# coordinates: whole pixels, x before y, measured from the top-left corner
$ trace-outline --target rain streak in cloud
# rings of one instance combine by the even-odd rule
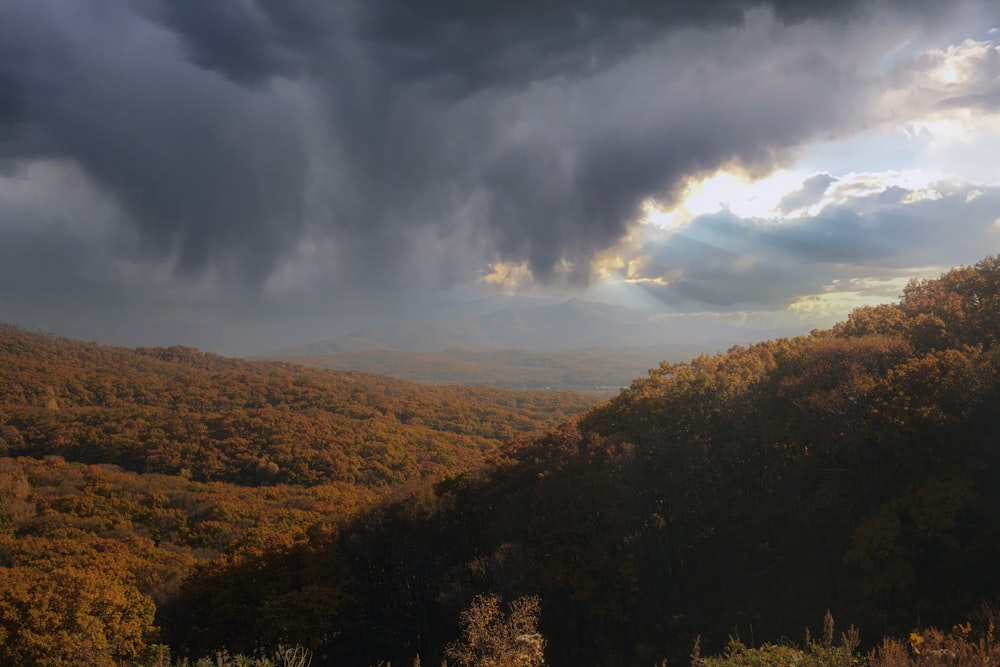
[[[0,7],[0,257],[5,288],[0,319],[101,333],[93,318],[135,332],[130,341],[159,326],[237,331],[252,323],[296,321],[317,331],[334,320],[382,313],[455,286],[483,283],[483,275],[518,275],[521,285],[581,291],[594,284],[598,259],[616,255],[619,279],[635,282],[671,308],[782,307],[802,296],[796,285],[821,288],[844,265],[922,266],[978,259],[960,254],[924,263],[920,244],[938,240],[928,213],[953,216],[973,201],[971,184],[954,184],[935,201],[912,206],[894,193],[817,206],[851,175],[838,171],[802,173],[766,223],[725,210],[658,238],[641,223],[650,201],[666,211],[682,205],[690,184],[724,169],[749,183],[790,167],[815,143],[841,141],[897,125],[916,136],[961,126],[968,113],[996,128],[996,47],[986,31],[965,35],[989,16],[988,3],[829,2],[529,3],[283,2],[206,3],[184,0],[111,5],[95,0],[14,0]],[[988,216],[996,197],[986,182],[974,215]],[[912,238],[913,254],[893,242],[903,227]],[[994,240],[976,216],[971,238]],[[820,266],[807,282],[796,282],[807,266]]]

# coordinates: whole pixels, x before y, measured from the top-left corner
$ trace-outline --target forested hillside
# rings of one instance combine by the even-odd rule
[[[478,465],[484,453],[515,434],[532,431],[583,409],[594,401],[575,394],[550,392],[514,393],[484,388],[428,387],[371,374],[325,371],[278,363],[241,361],[180,347],[132,350],[106,347],[0,326],[0,454],[40,457],[54,453],[73,461],[115,464],[132,471],[182,475],[196,480],[256,484],[288,483],[309,485],[337,481],[373,486],[390,484]]]
[[[221,359],[183,349],[126,351],[4,329],[3,430],[7,457],[0,463],[0,662],[13,665],[129,662],[157,641],[188,657],[298,645],[314,650],[313,665],[437,664],[462,630],[458,621],[480,594],[539,602],[547,663],[558,665],[684,664],[698,636],[705,654],[720,651],[730,635],[754,644],[799,636],[829,609],[842,624],[857,624],[867,645],[927,625],[980,624],[1000,596],[1000,259],[993,258],[911,286],[898,304],[858,309],[842,325],[799,338],[770,341],[655,369],[610,401],[539,436],[521,435],[499,448],[496,440],[579,406],[574,397],[415,386],[375,377]]]
[[[699,634],[705,651],[719,650],[730,634],[755,642],[802,636],[803,627],[830,609],[839,620],[857,624],[870,644],[884,633],[906,633],[917,626],[972,621],[984,603],[1000,603],[1000,345],[1000,260],[994,258],[909,286],[898,304],[858,310],[836,328],[796,339],[771,341],[656,369],[611,401],[537,439],[520,439],[496,455],[486,471],[452,477],[428,491],[381,505],[285,551],[246,555],[201,571],[182,585],[166,639],[196,655],[222,643],[239,650],[280,641],[308,644],[323,664],[375,664],[380,658],[407,665],[417,655],[435,665],[443,646],[460,632],[455,620],[477,594],[489,591],[511,600],[525,594],[541,596],[541,627],[551,665],[650,665],[665,657],[681,665]],[[323,589],[323,620],[316,622],[317,583],[333,581],[336,590]]]
[[[593,403],[591,398],[552,392],[514,393],[488,389],[421,386],[384,377],[228,359],[186,348],[128,350],[95,345],[0,325],[0,665],[105,665],[134,660],[155,641],[183,582],[198,564],[275,551],[320,535],[376,499],[448,474],[476,468],[504,439],[549,426]]]

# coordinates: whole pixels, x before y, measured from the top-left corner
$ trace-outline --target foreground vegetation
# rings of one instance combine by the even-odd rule
[[[807,629],[804,643],[798,646],[786,641],[780,644],[768,643],[752,649],[737,639],[731,639],[723,654],[702,659],[697,641],[691,659],[691,667],[775,667],[780,666],[817,667],[995,667],[1000,664],[1000,640],[995,634],[995,626],[998,615],[990,609],[985,609],[981,615],[985,627],[977,632],[973,631],[971,623],[956,625],[947,633],[935,628],[922,629],[911,632],[906,640],[886,637],[865,653],[859,653],[860,632],[852,626],[837,637],[834,631],[834,622],[829,610],[824,618],[821,639],[813,640]]]
[[[455,422],[496,413],[455,393],[416,417],[388,390],[367,400],[321,384],[315,371],[210,358],[187,351],[145,353],[151,376],[169,354],[189,355],[240,391],[223,391],[212,418],[178,408],[216,386],[197,371],[147,393],[156,426],[178,423],[161,442],[148,424],[110,419],[93,426],[86,404],[65,398],[101,388],[84,380],[58,386],[3,379],[5,431],[9,457],[0,464],[0,647],[2,664],[80,664],[80,655],[106,656],[94,664],[137,660],[151,643],[168,644],[178,659],[297,646],[311,652],[312,664],[462,664],[453,643],[470,629],[466,612],[490,597],[539,600],[537,631],[547,663],[562,665],[686,664],[697,640],[705,665],[802,664],[938,665],[996,664],[995,640],[982,604],[1000,602],[1000,343],[1000,259],[990,259],[908,287],[898,304],[856,310],[843,324],[796,339],[770,341],[655,369],[612,400],[539,436],[516,436],[518,413],[503,413],[487,433],[513,439],[504,445],[449,440]],[[826,637],[796,646],[781,638],[801,635],[803,619],[820,617],[826,608],[871,633],[839,644]],[[398,428],[398,446],[366,448],[370,434]],[[19,370],[40,354],[13,350],[5,363]],[[363,441],[338,435],[343,422]],[[285,420],[293,425],[287,438],[277,429]],[[93,346],[93,355],[124,354]],[[212,371],[229,363],[233,374]]]
[[[835,637],[833,617],[828,610],[824,618],[821,638],[814,640],[807,629],[801,646],[788,641],[751,647],[732,637],[723,652],[715,656],[701,656],[700,638],[696,638],[688,665],[693,667],[997,667],[1000,663],[1000,641],[995,635],[997,613],[984,609],[985,630],[973,631],[972,624],[955,625],[949,633],[933,628],[911,632],[906,640],[886,637],[866,653],[859,653],[860,632],[852,626]],[[474,667],[541,667],[544,663],[545,640],[537,630],[539,607],[538,597],[527,597],[514,601],[506,612],[497,596],[478,597],[462,615],[462,638],[447,645],[441,666]],[[288,647],[281,646],[269,656],[230,655],[225,649],[193,663],[195,667],[311,667],[313,654],[302,646]],[[169,646],[158,645],[149,647],[144,658],[137,663],[140,667],[190,667],[187,659],[171,663]],[[417,667],[421,664],[419,655],[411,663]],[[666,659],[655,667],[667,667]]]

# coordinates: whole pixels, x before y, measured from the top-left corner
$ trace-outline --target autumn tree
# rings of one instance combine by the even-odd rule
[[[54,667],[106,666],[136,659],[144,649],[152,628],[154,609],[152,600],[127,583],[104,577],[95,572],[73,567],[60,567],[47,572],[27,567],[0,568],[0,663],[12,667],[47,665]]]
[[[538,596],[523,596],[510,603],[509,609],[505,614],[500,597],[490,594],[476,597],[471,606],[461,614],[461,622],[464,638],[446,647],[446,656],[462,667],[536,667],[544,664],[544,654],[545,641],[537,629],[540,610],[540,600]]]

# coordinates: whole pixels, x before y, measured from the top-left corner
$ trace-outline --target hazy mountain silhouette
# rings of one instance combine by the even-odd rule
[[[610,348],[672,344],[698,344],[708,350],[725,350],[732,345],[803,332],[771,329],[753,330],[731,325],[712,315],[664,316],[653,311],[575,299],[559,302],[521,298],[511,301],[503,297],[476,302],[475,308],[484,312],[362,328],[348,335],[274,351],[260,356],[279,357],[349,353],[365,350],[385,350],[438,353],[455,349],[474,351],[513,349],[543,351],[562,351],[600,346]]]
[[[333,369],[377,372],[423,383],[483,385],[515,389],[568,389],[611,393],[665,360],[675,362],[689,359],[699,354],[726,351],[730,346],[800,332],[767,330],[750,330],[730,325],[711,315],[672,317],[650,311],[576,299],[562,302],[520,297],[498,297],[478,300],[471,306],[474,313],[358,329],[349,335],[283,349],[259,356]]]

